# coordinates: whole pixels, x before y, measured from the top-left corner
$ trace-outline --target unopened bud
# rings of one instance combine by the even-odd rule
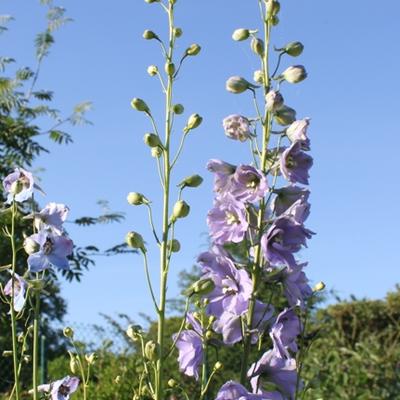
[[[134,249],[142,249],[144,252],[145,248],[144,243],[142,236],[139,233],[131,231],[132,232],[128,232],[125,239],[128,246]]]
[[[175,104],[174,106],[173,104],[172,110],[175,114],[179,115],[183,113],[184,111],[184,106],[181,104]]]
[[[170,388],[173,388],[177,386],[179,384],[173,379],[169,379],[167,383]]]
[[[158,39],[158,37],[153,31],[149,30],[145,30],[143,33],[143,38],[147,40]]]
[[[320,281],[322,282],[318,282],[313,289],[313,292],[319,292],[324,290],[326,286],[324,282]]]
[[[149,4],[157,2],[160,2],[160,0],[145,0],[145,2]]]
[[[130,205],[135,205],[135,206],[149,203],[149,201],[143,194],[135,192],[130,192],[127,196],[127,200]]]
[[[185,54],[185,55],[190,56],[196,56],[201,50],[201,49],[200,45],[196,44],[192,44],[191,46],[186,49]]]
[[[237,41],[241,41],[246,40],[248,39],[250,35],[250,31],[247,29],[237,29],[233,32],[232,36],[233,40]]]
[[[278,16],[277,15],[273,15],[275,16],[272,16],[270,20],[272,25],[275,26],[277,26],[279,24],[279,20],[280,21]]]
[[[203,178],[199,175],[195,174],[187,177],[182,180],[177,186],[182,188],[189,187],[195,188],[196,187],[200,186],[203,181]]]
[[[297,41],[298,42],[291,42],[286,45],[283,49],[285,53],[291,56],[296,57],[300,55],[303,51],[304,47],[302,43]]]
[[[270,19],[278,14],[280,10],[280,4],[278,1],[274,0],[268,0],[266,5],[267,13],[267,19]]]
[[[150,113],[150,110],[146,103],[141,99],[139,98],[134,98],[133,100],[132,98],[131,104],[132,108],[133,108],[138,111],[143,112]]]
[[[68,351],[70,358],[70,362],[69,364],[70,370],[72,374],[76,374],[79,370],[79,363],[75,355],[70,351]]]
[[[162,147],[162,145],[158,135],[151,133],[146,133],[143,138],[144,143],[148,146],[152,148],[155,147]]]
[[[68,338],[72,339],[74,336],[74,332],[72,328],[70,327],[65,327],[63,330],[63,335]]]
[[[95,362],[97,358],[97,355],[94,353],[90,353],[92,354],[86,354],[85,357],[86,361],[88,364],[89,365],[93,365]]]
[[[127,336],[134,342],[138,341],[140,338],[141,326],[137,325],[129,325],[126,331]]]
[[[40,250],[40,246],[36,241],[29,237],[27,237],[24,241],[23,245],[25,252],[29,255],[30,255],[39,251]]]
[[[181,248],[180,242],[176,239],[171,240],[173,241],[169,240],[167,245],[170,250],[175,253],[179,252]]]
[[[174,75],[176,68],[175,70],[175,66],[174,63],[166,62],[168,63],[166,63],[164,68],[167,75],[172,76]]]
[[[11,357],[13,354],[12,350],[5,350],[2,352],[2,356],[6,358],[9,357]]]
[[[264,75],[263,71],[259,70],[255,70],[253,76],[253,80],[258,83],[263,84],[264,82]]]
[[[17,341],[20,343],[23,343],[25,335],[24,337],[24,333],[21,332],[17,337]]]
[[[154,65],[150,65],[147,69],[148,74],[151,76],[155,76],[158,72],[158,67]]]
[[[221,362],[217,361],[214,365],[214,370],[217,371],[218,371],[223,369],[223,364]]]
[[[249,89],[255,88],[258,87],[254,85],[249,82],[245,79],[241,77],[237,76],[233,76],[228,79],[226,83],[226,90],[232,93],[236,94],[240,94],[244,92]]]
[[[157,158],[161,157],[162,153],[162,149],[159,147],[154,147],[152,148],[151,149],[151,153],[152,157]]]
[[[213,332],[211,330],[207,330],[205,334],[205,338],[208,340],[212,339],[213,335]]]
[[[295,66],[291,66],[286,69],[281,75],[281,79],[283,79],[290,83],[298,83],[302,81],[307,77],[307,73],[303,65],[297,65]]]
[[[118,385],[119,384],[120,384],[122,379],[120,375],[117,375],[114,379],[114,383]]]
[[[195,113],[190,116],[184,129],[184,133],[188,133],[189,131],[194,129],[198,127],[201,123],[203,119],[199,114]]]
[[[280,125],[284,126],[292,124],[296,119],[296,111],[293,109],[285,105],[275,112],[274,117],[275,121]]]
[[[183,32],[181,28],[177,27],[176,26],[173,30],[173,32],[176,38],[178,38],[182,36]]]
[[[23,360],[26,364],[27,364],[31,363],[31,359],[32,360],[30,355],[24,355]]]
[[[211,324],[216,321],[216,317],[213,315],[211,316],[210,316],[208,320],[209,324]]]
[[[190,210],[190,206],[183,200],[178,200],[175,204],[173,208],[172,217],[173,220],[175,220],[179,218],[184,218],[189,214]]]
[[[215,287],[215,285],[212,279],[210,278],[205,278],[207,279],[202,279],[196,282],[192,285],[192,287],[194,294],[201,295],[201,296],[206,295],[213,291]]]
[[[268,111],[274,112],[278,110],[283,107],[284,101],[283,97],[279,92],[274,90],[270,90],[267,94],[265,98],[266,102],[266,106]]]
[[[156,361],[158,357],[158,345],[155,341],[151,340],[145,344],[145,347],[144,352],[147,359],[151,361]]]
[[[264,52],[264,41],[258,38],[253,38],[251,41],[251,48],[254,53],[260,56],[263,56]]]

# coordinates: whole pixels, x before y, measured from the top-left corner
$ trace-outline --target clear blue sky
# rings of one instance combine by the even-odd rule
[[[400,280],[399,262],[395,252],[398,245],[398,199],[400,195],[397,160],[400,141],[397,95],[400,91],[398,46],[400,5],[399,1],[334,1],[298,0],[282,1],[281,22],[273,37],[273,43],[279,46],[289,41],[300,40],[306,45],[303,55],[294,61],[307,67],[309,78],[303,84],[287,87],[282,91],[288,104],[297,109],[299,117],[311,117],[312,154],[315,159],[311,181],[312,213],[307,225],[317,233],[301,257],[310,262],[307,273],[313,282],[322,280],[342,296],[354,295],[380,298]],[[108,199],[113,209],[125,212],[128,219],[122,224],[85,229],[71,229],[70,233],[79,245],[94,244],[105,247],[122,241],[126,232],[131,229],[141,231],[147,240],[151,240],[144,209],[129,207],[125,200],[128,191],[142,191],[159,207],[159,189],[155,167],[142,141],[143,132],[150,131],[148,121],[129,107],[131,97],[143,97],[159,115],[161,97],[158,82],[145,73],[149,64],[162,65],[158,45],[141,40],[142,30],[149,28],[164,35],[165,18],[159,7],[136,0],[97,1],[67,0],[60,2],[75,21],[59,32],[51,55],[44,65],[38,87],[56,91],[55,105],[66,112],[80,100],[93,100],[95,109],[88,115],[95,125],[73,129],[75,143],[68,147],[50,145],[51,153],[40,158],[36,166],[45,168],[42,178],[48,201],[64,202],[70,206],[72,218],[97,212],[96,199]],[[199,189],[188,192],[186,198],[192,207],[191,216],[178,225],[177,234],[183,248],[172,264],[169,293],[173,297],[178,293],[175,276],[179,271],[192,265],[197,255],[206,245],[206,214],[212,203],[212,178],[204,168],[208,158],[221,158],[233,163],[249,160],[247,146],[226,139],[221,128],[221,119],[228,114],[250,112],[250,96],[232,96],[224,90],[225,79],[234,74],[250,78],[258,63],[246,46],[231,41],[231,33],[236,27],[258,27],[257,0],[178,0],[176,22],[184,31],[178,51],[195,41],[203,46],[201,55],[186,64],[177,86],[176,101],[184,103],[187,115],[196,111],[205,117],[201,128],[191,133],[186,150],[176,171],[176,180],[193,173],[201,173],[206,180]],[[69,304],[68,320],[80,322],[99,322],[98,312],[112,314],[124,312],[136,317],[140,311],[151,313],[151,303],[146,289],[141,259],[137,256],[98,258],[96,266],[86,273],[81,283],[62,284],[62,292]],[[44,27],[44,9],[34,0],[1,0],[1,14],[12,14],[17,20],[10,25],[10,32],[1,37],[1,54],[15,57],[21,65],[34,65],[33,35]],[[152,271],[158,270],[157,258],[153,257]],[[283,66],[287,67],[292,60],[285,60]]]

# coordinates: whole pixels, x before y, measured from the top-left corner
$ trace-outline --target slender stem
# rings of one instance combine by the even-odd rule
[[[154,237],[158,245],[160,245],[161,244],[157,234],[156,231],[153,218],[151,205],[147,203],[146,204],[146,205],[148,209],[149,222],[151,226]]]
[[[39,396],[37,388],[38,386],[38,366],[39,342],[38,338],[39,334],[40,316],[40,294],[39,290],[36,290],[35,293],[34,317],[33,330],[33,373],[32,377],[33,385],[33,399],[38,400]],[[37,279],[39,279],[39,274],[37,274]]]
[[[203,353],[202,368],[201,390],[201,399],[203,399],[207,400],[206,396],[209,383],[208,359],[208,345],[207,340],[203,333],[202,344]],[[204,320],[205,314],[203,310],[202,315],[202,321],[201,319],[203,331],[204,333]]]
[[[147,282],[149,289],[153,302],[155,308],[158,313],[159,311],[159,310],[155,296],[153,289],[149,272],[148,261],[146,251],[142,251],[144,262],[144,266],[146,277]]]
[[[12,344],[13,354],[14,381],[15,385],[15,394],[16,400],[20,400],[21,397],[20,390],[18,355],[17,333],[16,322],[16,316],[14,308],[15,289],[16,257],[16,252],[17,254],[15,239],[15,230],[16,208],[16,204],[14,199],[12,205],[12,213],[11,230],[10,237],[12,252],[12,269],[11,302],[10,306],[11,316]]]
[[[80,352],[76,346],[74,341],[72,339],[71,342],[75,350],[78,361],[81,377],[82,381],[83,393],[83,400],[87,400],[87,391],[88,383],[86,377],[86,376],[83,365],[83,357],[82,357]]]

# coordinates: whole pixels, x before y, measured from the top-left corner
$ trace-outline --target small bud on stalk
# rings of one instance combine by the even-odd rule
[[[195,188],[199,186],[200,186],[203,181],[203,179],[200,175],[194,174],[196,175],[192,175],[183,179],[177,186],[182,188],[189,187]]]
[[[217,361],[214,365],[214,370],[217,371],[218,371],[223,369],[223,364],[221,362]]]
[[[283,107],[284,101],[283,97],[279,92],[274,90],[270,90],[265,97],[267,110],[270,111],[274,112],[278,110]]]
[[[145,144],[152,148],[155,147],[162,147],[162,144],[158,136],[152,133],[146,133],[143,138]]]
[[[293,109],[285,105],[275,112],[274,117],[275,121],[280,125],[284,126],[292,124],[296,119],[296,111]]]
[[[127,336],[134,342],[138,341],[140,339],[140,335],[141,329],[142,329],[140,325],[129,325],[126,331]]]
[[[134,249],[140,249],[143,251],[145,251],[146,250],[144,244],[143,238],[142,237],[139,233],[131,231],[132,232],[128,232],[125,239],[128,246]]]
[[[70,358],[70,362],[69,364],[70,370],[72,374],[76,374],[78,372],[79,368],[79,362],[74,354],[70,351],[68,351]]]
[[[153,31],[149,30],[145,30],[142,35],[144,39],[149,40],[155,39],[159,39],[158,37]]]
[[[257,86],[252,84],[245,79],[241,77],[237,76],[232,76],[234,77],[229,78],[226,83],[226,90],[232,93],[236,94],[240,94],[244,92],[249,89],[253,89],[259,87]]]
[[[283,49],[284,52],[289,55],[295,57],[299,56],[303,51],[304,47],[302,43],[300,42],[291,42],[287,44]]]
[[[176,253],[180,251],[181,247],[180,242],[176,239],[171,240],[173,241],[168,241],[167,247],[174,253]]]
[[[267,15],[267,19],[269,19],[269,20],[274,17],[279,13],[280,9],[280,4],[278,1],[274,0],[268,0],[266,1]]]
[[[206,295],[213,291],[215,287],[215,285],[211,278],[207,278],[205,279],[201,279],[193,283],[185,292],[186,295],[191,296],[195,294],[201,296]]]
[[[153,3],[160,2],[160,0],[145,0],[145,2],[149,4]]]
[[[233,32],[232,36],[233,40],[238,41],[243,41],[248,39],[250,35],[250,31],[247,29],[237,29]]]
[[[30,255],[39,251],[40,247],[40,245],[34,240],[29,237],[28,237],[24,240],[23,247],[24,249],[27,254]]]
[[[173,208],[172,219],[174,221],[175,221],[179,218],[184,218],[189,214],[190,210],[190,206],[183,200],[180,200],[176,202]]]
[[[173,29],[173,33],[176,38],[178,38],[182,36],[183,32],[181,28],[177,27],[176,27],[174,28]]]
[[[122,379],[120,375],[117,375],[114,379],[114,383],[118,385],[119,384],[120,384]]]
[[[86,354],[85,357],[86,361],[88,364],[89,365],[93,365],[95,362],[97,358],[97,357],[96,353],[89,353],[91,354]]]
[[[313,289],[313,292],[319,292],[324,290],[326,286],[324,282],[320,281],[322,282],[317,283]]]
[[[200,125],[202,121],[202,117],[199,114],[195,113],[196,114],[192,114],[189,118],[186,125],[183,130],[185,134],[192,130],[196,128]]]
[[[154,65],[150,65],[147,69],[148,74],[151,76],[155,76],[158,72],[158,67]]]
[[[286,69],[281,75],[279,78],[285,80],[290,83],[298,83],[302,81],[307,77],[307,73],[303,65],[297,65],[295,66],[291,66]]]
[[[74,337],[74,333],[73,329],[69,327],[65,327],[63,330],[63,335],[67,338],[72,339]]]
[[[168,76],[173,76],[175,72],[175,67],[174,63],[167,62],[165,65],[165,71]]]
[[[132,99],[131,104],[132,108],[133,108],[138,111],[143,112],[150,114],[150,110],[146,103],[141,99],[137,98],[133,98],[135,99]]]
[[[172,107],[172,111],[177,115],[179,115],[183,114],[184,110],[184,106],[181,104],[176,104]]]
[[[170,388],[173,388],[177,386],[179,384],[173,379],[169,379],[167,383]]]
[[[156,361],[158,357],[158,345],[155,341],[151,340],[145,344],[145,347],[144,352],[147,359],[151,361]]]
[[[161,157],[162,153],[162,149],[159,147],[154,147],[152,148],[151,149],[151,153],[152,157],[157,158]]]
[[[251,48],[254,53],[260,56],[263,56],[265,50],[264,41],[258,38],[253,38],[251,41]]]
[[[2,356],[6,358],[9,357],[11,357],[13,354],[14,353],[10,350],[5,350],[2,352]]]
[[[142,194],[137,192],[130,192],[127,196],[127,200],[130,205],[136,205],[134,206],[145,204],[149,204],[149,200]]]
[[[260,84],[263,84],[264,82],[264,75],[263,71],[259,70],[256,70],[253,75],[253,80],[256,82]]]
[[[192,44],[191,46],[187,48],[185,52],[185,56],[195,56],[199,54],[201,50],[201,49],[200,45],[196,44]]]

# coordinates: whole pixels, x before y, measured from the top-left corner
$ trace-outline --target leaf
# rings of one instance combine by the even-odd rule
[[[0,56],[0,71],[3,72],[5,71],[6,65],[11,63],[15,62],[15,59],[8,57],[6,57]]]
[[[34,76],[34,72],[28,67],[23,68],[19,69],[18,69],[16,73],[16,79],[20,81],[26,81],[33,77]]]
[[[51,34],[49,30],[44,32],[40,33],[37,35],[35,40],[36,52],[37,57],[39,60],[48,55],[48,51],[51,46],[54,42],[54,38]]]
[[[45,90],[39,90],[41,91],[36,91],[32,92],[32,94],[36,99],[44,101],[51,101],[53,98],[54,93],[53,91]]]
[[[63,131],[59,130],[51,130],[49,133],[49,138],[55,142],[59,144],[68,144],[73,142],[71,135]]]

